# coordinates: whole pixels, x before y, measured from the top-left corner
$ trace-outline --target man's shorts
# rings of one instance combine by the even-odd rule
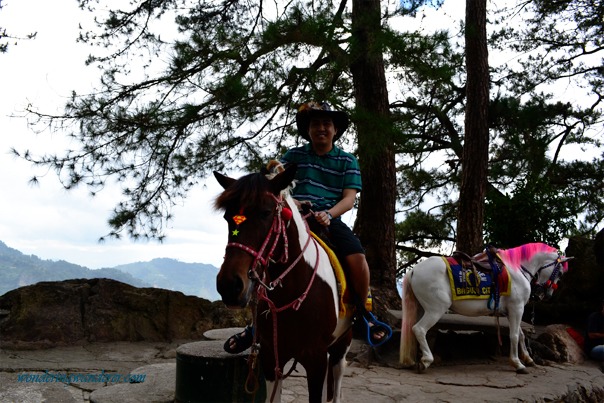
[[[339,257],[343,257],[358,253],[366,253],[360,241],[356,235],[352,231],[341,219],[338,218],[331,220],[329,227],[329,239],[335,248],[335,252]]]

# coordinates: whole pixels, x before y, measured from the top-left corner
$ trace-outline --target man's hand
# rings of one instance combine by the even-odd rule
[[[330,213],[327,211],[322,211],[320,212],[316,212],[314,216],[316,221],[320,224],[326,227],[330,225],[330,222],[332,218]]]

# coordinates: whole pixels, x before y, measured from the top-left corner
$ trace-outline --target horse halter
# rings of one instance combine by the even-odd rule
[[[291,210],[285,206],[285,201],[281,195],[278,197],[269,192],[268,193],[276,202],[275,210],[272,224],[263,243],[258,251],[255,250],[246,245],[236,242],[231,242],[227,244],[226,248],[233,247],[241,249],[255,258],[248,271],[248,278],[256,281],[270,291],[280,284],[282,279],[298,262],[301,258],[310,241],[310,236],[300,255],[278,278],[265,285],[266,271],[263,272],[262,279],[258,273],[258,268],[266,268],[272,262],[287,263],[289,259],[288,249],[289,243],[287,235],[287,229],[292,216]],[[283,252],[280,258],[274,259],[274,252],[281,238],[283,239]],[[272,238],[272,245],[268,248]]]
[[[287,228],[292,216],[292,211],[285,204],[283,197],[268,193],[276,202],[272,225],[262,245],[258,251],[240,243],[234,242],[227,243],[227,248],[232,247],[240,248],[253,256],[254,260],[248,272],[248,277],[263,287],[257,287],[257,297],[266,302],[272,315],[273,325],[273,350],[275,354],[275,371],[276,379],[284,379],[279,363],[277,326],[278,318],[277,314],[290,308],[298,310],[306,298],[313,284],[319,265],[319,245],[310,234],[310,230],[306,224],[308,235],[306,243],[297,258],[274,280],[267,283],[267,269],[262,272],[262,279],[256,269],[261,268],[267,268],[270,262],[285,263],[289,262]],[[282,280],[298,263],[302,258],[312,239],[315,246],[316,259],[312,274],[306,288],[299,297],[278,308],[268,296],[266,292],[274,290],[276,286],[281,284]],[[284,243],[282,256],[277,260],[273,260],[273,255],[281,237]],[[273,239],[272,247],[267,248],[272,237]]]
[[[543,300],[547,290],[551,288],[552,292],[556,290],[558,286],[555,281],[560,276],[562,264],[561,254],[558,251],[558,256],[556,260],[540,267],[533,276],[524,266],[521,265],[521,269],[530,276],[531,294],[531,299]],[[555,266],[548,280],[542,283],[537,282],[541,271],[551,266]]]

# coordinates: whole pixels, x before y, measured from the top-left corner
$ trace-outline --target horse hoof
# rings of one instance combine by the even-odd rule
[[[525,363],[525,365],[531,367],[535,367],[536,365],[536,363],[535,362],[531,360],[530,362]]]
[[[516,372],[518,374],[529,374],[529,371],[525,368],[519,368],[521,369],[517,369]]]

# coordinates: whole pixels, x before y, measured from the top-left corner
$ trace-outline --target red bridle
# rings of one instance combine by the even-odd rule
[[[319,246],[317,241],[311,236],[309,228],[305,221],[308,238],[298,257],[273,281],[268,281],[267,269],[270,262],[287,263],[289,259],[287,229],[291,213],[283,214],[285,202],[281,196],[278,197],[270,193],[276,204],[272,225],[260,249],[256,251],[248,246],[237,242],[231,242],[227,244],[227,248],[234,247],[241,249],[253,256],[254,260],[248,272],[248,277],[263,287],[258,287],[257,294],[259,299],[267,303],[271,312],[273,321],[273,339],[275,360],[276,364],[275,373],[276,379],[281,379],[283,375],[279,367],[278,350],[277,319],[278,313],[291,308],[297,311],[307,297],[315,278],[319,264]],[[302,258],[311,241],[315,244],[316,259],[312,275],[304,292],[297,298],[285,305],[278,307],[268,296],[267,291],[271,291],[282,282],[283,278],[295,267]],[[273,259],[274,252],[281,238],[283,238],[283,253],[277,261]],[[256,269],[264,268],[261,278]],[[256,343],[257,331],[254,335],[254,346]],[[267,248],[270,243],[273,238],[271,247]],[[284,215],[289,218],[284,220]]]
[[[262,281],[257,271],[258,268],[267,268],[270,262],[274,262],[287,263],[289,258],[288,251],[289,244],[287,234],[287,224],[283,217],[283,211],[285,203],[281,196],[278,197],[271,193],[268,194],[276,201],[275,212],[272,224],[263,243],[258,251],[257,251],[246,245],[236,242],[231,242],[227,244],[226,248],[235,247],[243,250],[253,256],[254,260],[248,272],[248,278],[259,281],[262,285],[272,290],[276,284],[266,286]],[[273,259],[274,252],[281,238],[283,238],[283,252],[281,256],[278,260]],[[272,238],[273,240],[271,247],[268,250],[267,248]],[[265,270],[262,277],[266,277],[266,272]]]

